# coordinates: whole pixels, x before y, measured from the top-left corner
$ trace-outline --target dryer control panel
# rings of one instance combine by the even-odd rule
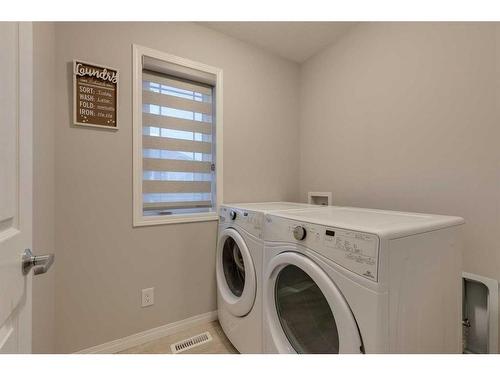
[[[219,218],[220,224],[226,224],[237,226],[245,230],[258,238],[262,238],[264,214],[263,213],[229,207],[225,206],[221,206],[219,213]]]
[[[366,233],[341,228],[329,227],[286,219],[267,216],[266,223],[265,240],[273,242],[291,242],[303,245],[311,250],[316,252],[345,268],[372,281],[378,281],[379,238],[376,234]],[[299,236],[296,233],[303,234]]]
[[[341,258],[349,264],[348,268],[357,273],[365,277],[377,281],[378,257],[379,240],[377,235],[335,228],[326,228],[323,240],[324,249],[331,249],[335,258]]]

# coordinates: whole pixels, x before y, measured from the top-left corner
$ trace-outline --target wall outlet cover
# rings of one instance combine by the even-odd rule
[[[150,306],[154,304],[154,287],[150,287],[152,288],[147,288],[142,290],[142,302],[141,306],[144,307]]]

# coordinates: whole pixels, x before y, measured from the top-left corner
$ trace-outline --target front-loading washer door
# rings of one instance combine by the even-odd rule
[[[361,353],[362,344],[357,324],[353,315],[345,299],[335,284],[328,276],[315,262],[303,255],[293,252],[284,252],[272,259],[267,270],[266,312],[274,345],[280,353],[321,353],[328,354],[351,353]]]
[[[251,254],[242,236],[234,228],[227,228],[221,233],[218,241],[216,267],[217,283],[220,295],[223,300],[225,308],[232,314],[236,316],[246,316],[251,310],[255,300],[257,287],[256,282],[256,273]]]

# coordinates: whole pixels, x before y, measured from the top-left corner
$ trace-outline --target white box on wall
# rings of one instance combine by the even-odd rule
[[[310,204],[323,205],[327,206],[332,205],[332,193],[330,192],[308,192],[308,203]]]

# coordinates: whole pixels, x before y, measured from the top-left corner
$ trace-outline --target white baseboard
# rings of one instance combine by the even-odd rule
[[[210,312],[198,315],[176,322],[141,332],[125,337],[102,344],[81,350],[74,354],[113,354],[150,341],[163,337],[174,334],[198,324],[210,322],[217,319],[217,311]]]

